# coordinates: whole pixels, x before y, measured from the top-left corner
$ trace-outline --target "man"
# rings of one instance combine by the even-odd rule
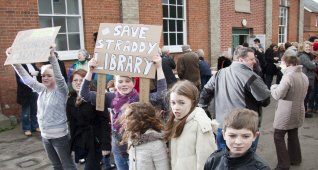
[[[177,64],[177,69],[178,75],[180,79],[181,80],[185,79],[190,81],[194,83],[196,87],[200,90],[201,83],[200,76],[199,63],[199,59],[198,55],[194,52],[193,53],[189,45],[183,45],[182,48],[183,53],[181,57],[178,59]]]
[[[214,98],[215,102],[215,111],[216,119],[220,124],[221,128],[225,117],[234,109],[239,108],[245,108],[253,110],[258,113],[261,121],[262,106],[267,106],[270,102],[270,91],[267,87],[262,78],[252,71],[253,67],[256,63],[256,60],[252,49],[244,47],[238,49],[235,53],[236,54],[233,63],[228,67],[220,70],[217,74],[212,77],[202,90],[199,101],[199,106],[206,109],[212,98]],[[222,149],[226,147],[225,142],[222,136],[222,130],[223,129],[219,128],[217,134],[217,144],[219,149]],[[257,139],[253,147],[256,152]]]
[[[172,87],[172,86],[177,80],[172,70],[176,68],[176,65],[174,61],[170,56],[170,52],[168,48],[167,47],[163,47],[162,50],[162,66],[163,70],[166,80],[167,86],[168,88]]]
[[[264,53],[265,49],[264,51],[264,48],[260,42],[261,41],[257,38],[255,39],[254,40],[254,46],[252,47],[257,48],[255,49],[261,53]]]

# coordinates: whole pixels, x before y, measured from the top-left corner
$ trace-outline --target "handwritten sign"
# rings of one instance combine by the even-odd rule
[[[49,48],[54,42],[60,28],[61,27],[49,27],[51,28],[34,29],[22,31],[18,32],[18,33],[12,45],[12,49],[10,57],[7,58],[4,64],[4,65],[15,64],[34,63],[39,62],[43,62],[48,61],[48,58],[50,54],[50,50]]]
[[[160,41],[162,27],[153,25],[131,24],[126,24],[120,23],[116,24],[106,23],[101,23],[99,29],[98,35],[96,43],[94,56],[97,60],[99,65],[96,72],[99,73],[128,76],[138,77],[153,78],[155,77],[155,68],[152,61],[151,62],[151,57],[158,54],[158,50]]]

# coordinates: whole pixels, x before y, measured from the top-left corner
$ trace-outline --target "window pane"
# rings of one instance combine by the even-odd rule
[[[168,0],[162,0],[162,3],[167,4],[168,4]]]
[[[79,32],[79,19],[76,17],[68,17],[67,20],[68,32]]]
[[[176,6],[169,5],[171,6],[169,6],[170,8],[170,18],[176,18]]]
[[[167,20],[163,20],[163,31],[166,32],[168,31],[168,24]]]
[[[79,50],[80,48],[80,35],[78,34],[70,34],[68,35],[69,41],[69,50]]]
[[[179,31],[183,32],[183,21],[181,20],[177,20],[177,31]]]
[[[176,45],[176,33],[169,33],[170,46],[171,45]]]
[[[67,42],[66,35],[64,34],[58,34],[56,38],[56,43],[57,47],[56,48],[57,51],[66,51],[67,49]]]
[[[176,31],[176,28],[175,23],[177,21],[174,20],[169,20],[169,31]]]
[[[177,0],[177,4],[179,5],[183,5],[183,0]]]
[[[279,25],[283,25],[283,19],[281,18],[279,19],[280,21]]]
[[[52,27],[52,18],[50,17],[39,17],[39,20],[40,28],[51,27]]]
[[[168,5],[163,5],[163,17],[169,17],[168,10]]]
[[[169,0],[170,2],[170,4],[176,4],[176,0]]]
[[[168,33],[164,33],[164,45],[169,45],[168,40],[169,40]]]
[[[79,14],[78,0],[67,0],[67,13],[70,14]]]
[[[56,14],[66,14],[65,4],[65,0],[53,0],[54,12]]]
[[[52,7],[51,0],[38,0],[39,12],[41,14],[52,14]]]
[[[178,18],[183,18],[183,7],[181,6],[176,7],[178,8],[177,14],[178,12]]]
[[[178,33],[177,36],[177,45],[183,45],[183,33]]]
[[[66,32],[66,28],[65,17],[55,17],[53,18],[54,24],[54,26],[61,26],[61,28],[59,32],[60,33],[65,33]]]

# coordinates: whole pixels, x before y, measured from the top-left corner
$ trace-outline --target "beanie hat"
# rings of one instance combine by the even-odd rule
[[[318,51],[318,42],[314,42],[313,45],[313,51]]]

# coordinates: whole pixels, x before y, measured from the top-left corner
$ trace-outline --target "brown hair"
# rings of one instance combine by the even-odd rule
[[[255,111],[247,109],[235,109],[226,116],[223,123],[223,131],[225,132],[228,127],[235,129],[247,129],[252,131],[254,135],[258,131],[259,117],[257,113]]]
[[[162,126],[161,122],[156,116],[155,108],[149,103],[139,102],[135,102],[130,104],[129,104],[125,111],[125,115],[122,116],[121,121],[121,122],[125,128],[122,129],[125,129],[121,143],[127,143],[129,138],[131,141],[138,140],[141,134],[145,133],[148,129],[152,129],[160,133],[163,128],[163,124]]]
[[[171,111],[170,113],[170,117],[167,123],[164,136],[166,140],[170,140],[172,138],[176,138],[180,136],[182,132],[186,122],[186,120],[188,116],[195,108],[198,102],[199,92],[196,86],[191,82],[187,80],[182,80],[184,81],[179,81],[175,84],[173,86],[170,90],[169,93],[169,97],[171,93],[175,93],[186,97],[193,101],[190,111],[187,116],[179,120],[175,120],[175,117],[173,113]]]
[[[110,80],[107,84],[106,88],[109,89],[110,88],[114,88],[115,86],[115,80]]]
[[[298,57],[294,56],[290,56],[286,55],[287,56],[283,56],[282,59],[286,64],[287,68],[289,66],[294,66],[299,65],[299,61]]]

